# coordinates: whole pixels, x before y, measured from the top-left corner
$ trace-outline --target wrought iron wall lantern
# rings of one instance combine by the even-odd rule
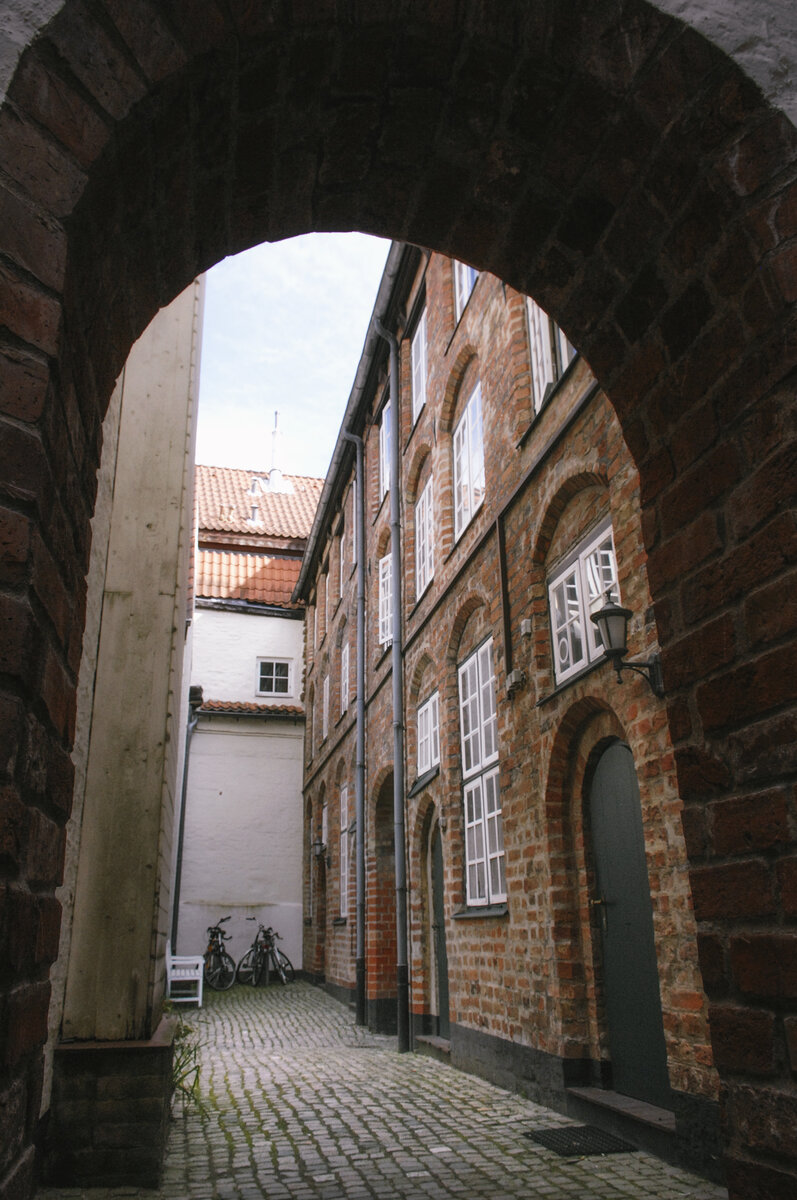
[[[312,844],[312,851],[316,858],[321,858],[324,854],[327,848],[326,845],[320,837],[317,837]],[[329,865],[329,856],[327,860],[327,865]]]
[[[591,619],[597,627],[604,647],[605,653],[617,673],[618,682],[622,682],[620,671],[630,669],[646,678],[654,695],[660,698],[664,696],[664,690],[660,656],[655,652],[647,661],[638,663],[624,661],[627,650],[627,626],[633,611],[619,605],[613,600],[611,592],[607,590],[603,607],[591,615]]]

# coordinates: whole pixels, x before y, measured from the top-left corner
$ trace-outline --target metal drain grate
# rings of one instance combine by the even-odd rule
[[[563,1157],[578,1156],[589,1156],[636,1151],[636,1147],[594,1126],[564,1126],[531,1130],[524,1133],[526,1137]]]

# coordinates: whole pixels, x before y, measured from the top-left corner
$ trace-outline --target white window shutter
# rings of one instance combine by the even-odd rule
[[[554,368],[551,344],[549,317],[531,297],[527,297],[527,306],[532,368],[532,380],[535,412],[539,412],[543,402],[548,384],[554,380]]]
[[[379,560],[379,645],[385,645],[392,642],[392,556],[388,554]]]
[[[426,401],[427,353],[426,310],[424,310],[418,323],[411,345],[412,389],[412,403],[413,423],[416,421]]]

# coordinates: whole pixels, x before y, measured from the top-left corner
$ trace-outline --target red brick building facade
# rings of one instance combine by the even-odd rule
[[[394,245],[374,314],[399,336],[399,398],[390,395],[385,341],[366,352],[343,426],[364,438],[366,575],[365,722],[366,991],[368,1020],[376,1029],[396,1029],[396,904],[394,859],[392,654],[386,616],[390,513],[386,452],[399,408],[401,545],[401,630],[410,1000],[414,1034],[449,1053],[452,1061],[571,1112],[622,1122],[645,1143],[716,1173],[716,1077],[713,1069],[673,754],[664,702],[638,674],[626,673],[620,685],[591,629],[590,608],[601,604],[605,584],[632,610],[629,655],[645,662],[657,648],[640,517],[639,480],[613,411],[582,360],[539,308],[489,274],[478,274],[442,256]],[[354,454],[340,438],[298,585],[308,608],[307,639],[306,837],[305,968],[343,998],[355,990],[354,836],[356,597]],[[639,962],[617,889],[642,888],[650,941]],[[600,779],[631,763],[631,808],[601,813]],[[643,871],[636,881],[612,876],[612,861],[638,853]],[[639,1043],[624,1034],[640,1015],[627,1007],[629,990],[645,998]],[[633,825],[639,825],[627,845],[613,824]],[[626,1117],[632,1096],[644,1121]]]
[[[539,300],[568,332],[613,406],[639,473],[643,534],[662,657],[716,1068],[720,1077],[727,1179],[732,1200],[793,1200],[797,1178],[797,853],[795,812],[797,667],[795,475],[795,272],[797,113],[793,7],[780,0],[621,0],[520,0],[451,4],[423,1],[276,5],[245,0],[182,6],[167,0],[7,2],[9,35],[1,58],[0,480],[3,557],[0,603],[2,885],[9,970],[0,983],[0,1188],[15,1197],[33,1194],[45,1113],[40,1105],[67,820],[73,805],[72,743],[103,416],[132,344],[154,315],[211,264],[246,247],[311,231],[355,229],[430,247],[478,266]],[[163,962],[142,951],[135,968],[147,985],[146,1034],[155,1031]],[[112,929],[94,960],[116,953]]]

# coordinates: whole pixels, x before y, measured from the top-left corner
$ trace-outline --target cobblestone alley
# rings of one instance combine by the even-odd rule
[[[524,1137],[528,1130],[573,1124],[565,1117],[423,1056],[395,1053],[395,1041],[357,1028],[348,1009],[312,986],[298,982],[283,988],[235,988],[229,993],[207,995],[206,1007],[185,1017],[201,1036],[201,1093],[205,1112],[176,1100],[163,1185],[159,1191],[42,1189],[38,1200],[162,1198],[166,1200],[354,1200],[358,1198],[459,1200],[573,1200],[638,1200],[724,1200],[725,1190],[639,1152],[564,1159]]]

